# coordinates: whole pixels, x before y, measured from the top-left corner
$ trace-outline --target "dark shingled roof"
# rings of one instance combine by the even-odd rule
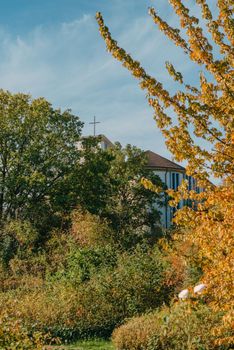
[[[183,172],[185,171],[185,168],[163,157],[149,150],[145,152],[147,156],[148,160],[147,168],[152,168],[160,170],[168,169]]]

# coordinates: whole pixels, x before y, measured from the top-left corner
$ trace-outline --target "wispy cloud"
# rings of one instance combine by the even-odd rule
[[[88,123],[95,114],[101,122],[97,130],[115,141],[119,140],[122,144],[131,143],[146,149],[151,149],[165,156],[169,156],[162,137],[157,129],[143,92],[138,89],[137,82],[105,51],[105,46],[99,35],[93,12],[89,10],[74,20],[49,26],[38,26],[24,35],[15,37],[5,30],[0,30],[0,87],[15,92],[19,91],[31,93],[33,97],[43,96],[53,103],[54,107],[70,108],[87,123],[84,129],[85,134],[93,132]],[[107,22],[120,44],[137,59],[143,62],[144,67],[170,88],[174,87],[173,83],[169,80],[164,68],[164,61],[171,57],[179,69],[183,69],[188,76],[194,69],[189,62],[185,64],[183,53],[166,40],[164,36],[158,31],[147,13],[132,13],[135,1],[114,0],[112,4],[112,13],[107,15]],[[176,18],[166,11],[165,1],[160,4],[171,23],[176,23]]]

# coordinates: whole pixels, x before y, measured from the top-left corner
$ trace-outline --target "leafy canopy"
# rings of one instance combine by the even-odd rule
[[[128,145],[124,148],[118,143],[111,148],[105,151],[95,146],[94,140],[87,140],[86,138],[82,155],[82,161],[77,171],[74,175],[73,184],[73,191],[78,195],[78,202],[82,208],[93,214],[97,215],[103,220],[107,222],[113,234],[113,241],[121,246],[128,247],[132,246],[139,242],[144,237],[152,237],[152,232],[156,237],[159,232],[160,214],[156,203],[160,204],[161,200],[160,195],[153,192],[142,186],[141,179],[146,178],[154,184],[158,186],[163,186],[160,178],[151,171],[146,168],[147,160],[145,153],[136,147]]]
[[[77,152],[76,143],[80,137],[82,125],[78,118],[72,114],[67,110],[63,112],[53,109],[50,103],[43,98],[33,99],[28,95],[20,93],[12,94],[10,92],[1,90],[0,93],[0,223],[8,219],[17,218],[38,222],[43,221],[43,214],[47,215],[53,206],[55,197],[59,195],[56,191],[61,184],[72,170],[79,159],[79,153]]]
[[[187,37],[183,37],[179,29],[171,27],[159,16],[154,8],[149,8],[149,14],[161,31],[187,54],[191,60],[201,66],[203,70],[200,75],[200,87],[194,87],[185,83],[182,74],[176,70],[172,64],[167,62],[166,67],[170,75],[181,84],[181,88],[173,95],[168,92],[161,82],[147,73],[138,61],[134,60],[125,50],[119,47],[116,41],[112,39],[110,32],[105,25],[101,14],[97,13],[96,17],[99,25],[100,32],[106,43],[107,50],[127,68],[140,82],[140,87],[146,91],[149,103],[154,109],[154,116],[158,126],[162,131],[169,149],[178,161],[186,160],[188,162],[187,173],[207,184],[210,171],[218,178],[233,176],[233,122],[234,116],[233,107],[233,38],[234,34],[233,25],[233,7],[228,0],[216,1],[220,12],[218,18],[214,19],[210,10],[205,0],[196,0],[202,10],[202,15],[206,22],[207,29],[213,40],[212,46],[210,41],[199,24],[199,19],[191,15],[188,8],[184,6],[181,0],[169,0],[170,3],[180,20],[180,24]],[[212,150],[208,151],[197,143],[195,143],[195,137],[203,139],[212,145]],[[169,113],[169,108],[173,109],[177,116],[177,121],[173,120]],[[213,47],[219,46],[219,54]],[[192,132],[188,129],[189,125],[193,126]],[[208,78],[210,73],[212,79]]]
[[[233,131],[234,119],[233,49],[234,37],[233,1],[227,0],[216,0],[218,14],[216,18],[210,9],[206,0],[196,0],[197,8],[201,10],[202,24],[198,17],[193,16],[181,0],[168,0],[180,21],[181,30],[170,26],[167,22],[160,17],[154,8],[149,8],[149,13],[156,25],[173,43],[181,48],[191,61],[199,65],[201,69],[199,86],[192,86],[186,83],[181,72],[177,72],[172,63],[167,62],[166,67],[171,77],[180,84],[181,88],[174,95],[166,89],[161,82],[147,73],[140,63],[132,58],[112,37],[100,13],[96,15],[101,35],[106,43],[107,50],[129,70],[140,82],[140,87],[146,91],[148,100],[154,111],[154,117],[166,140],[167,145],[177,161],[187,160],[186,173],[197,179],[199,185],[204,187],[205,191],[200,194],[188,190],[185,182],[181,185],[177,193],[169,192],[174,198],[173,205],[177,204],[180,199],[190,199],[198,204],[195,208],[184,208],[178,211],[176,219],[177,224],[185,227],[188,233],[187,237],[197,245],[203,262],[204,281],[207,285],[213,308],[225,311],[224,327],[231,327],[233,317],[232,312],[234,308],[233,270],[234,252],[233,240],[234,218],[234,135]],[[211,175],[223,182],[220,186],[213,186],[208,179]],[[233,338],[223,338],[219,342],[233,343]],[[172,118],[170,114],[170,108],[175,112],[177,118]],[[224,333],[219,328],[221,338]],[[208,147],[202,146],[205,143]]]

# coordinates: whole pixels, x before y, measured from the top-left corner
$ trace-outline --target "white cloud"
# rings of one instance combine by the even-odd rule
[[[79,115],[81,119],[87,123],[84,130],[85,133],[90,133],[92,129],[88,124],[95,114],[102,123],[98,127],[98,132],[106,134],[111,140],[135,144],[146,149],[150,148],[165,156],[170,156],[164,145],[163,138],[157,129],[143,92],[139,90],[137,83],[126,70],[105,51],[105,46],[99,34],[93,14],[87,13],[73,21],[49,27],[39,26],[23,37],[13,37],[4,31],[0,31],[0,54],[2,58],[0,65],[0,86],[11,91],[31,93],[33,97],[43,96],[53,103],[54,107],[72,108],[73,112]],[[137,16],[129,12],[127,17],[126,12],[126,2],[121,13],[114,12],[108,19],[108,26],[116,31],[115,35],[120,44],[133,54],[135,58],[140,60],[149,72],[155,75],[170,87],[175,86],[169,80],[164,67],[164,61],[173,55],[173,62],[177,63],[179,67],[185,69],[188,74],[191,70],[191,64],[185,65],[182,52],[178,48],[174,48],[156,28],[148,14]],[[122,1],[117,1],[115,9],[120,11]],[[171,22],[175,21],[175,17],[169,17]],[[116,16],[120,18],[118,27]]]

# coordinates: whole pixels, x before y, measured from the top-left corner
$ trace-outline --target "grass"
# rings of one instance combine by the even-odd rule
[[[114,348],[111,342],[106,341],[102,340],[91,340],[87,341],[82,341],[69,345],[65,345],[57,347],[51,348],[51,350],[53,349],[56,350],[114,350]]]

